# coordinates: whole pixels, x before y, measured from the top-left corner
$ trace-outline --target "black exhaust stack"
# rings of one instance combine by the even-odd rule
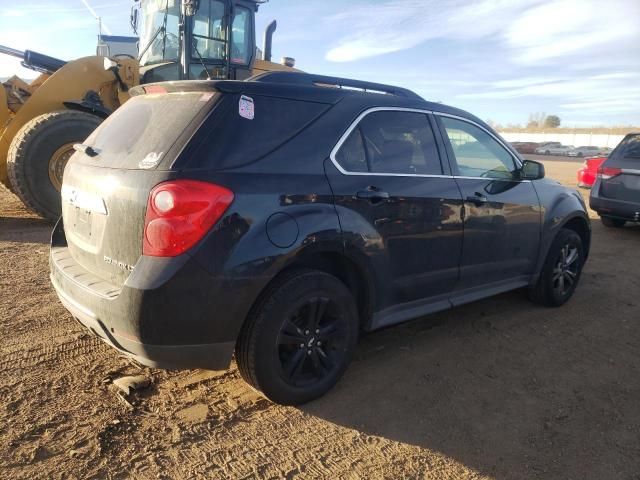
[[[263,45],[263,61],[271,61],[272,53],[272,40],[273,34],[277,27],[277,23],[274,19],[267,27],[265,31]]]

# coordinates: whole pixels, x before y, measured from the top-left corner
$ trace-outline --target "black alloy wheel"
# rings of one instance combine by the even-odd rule
[[[280,329],[277,341],[278,345],[277,352],[282,374],[287,382],[295,386],[302,386],[321,381],[335,373],[337,367],[343,363],[346,352],[344,348],[346,338],[344,333],[347,328],[346,321],[333,301],[328,297],[314,297],[305,302],[296,309],[291,317],[285,319]]]
[[[356,346],[359,330],[358,314],[354,298],[345,284],[334,276],[325,272],[301,268],[286,272],[277,277],[256,302],[240,333],[236,346],[236,359],[240,373],[245,381],[274,402],[286,405],[297,405],[320,397],[336,384],[348,366]]]

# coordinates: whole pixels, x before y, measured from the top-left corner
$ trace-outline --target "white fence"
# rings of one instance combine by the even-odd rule
[[[624,135],[612,134],[570,133],[559,133],[551,131],[547,132],[536,133],[518,132],[500,132],[501,136],[510,142],[533,142],[540,143],[549,141],[560,142],[564,145],[583,146],[588,146],[607,147],[614,148],[624,137]]]

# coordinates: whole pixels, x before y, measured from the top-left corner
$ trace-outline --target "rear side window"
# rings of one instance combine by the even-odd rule
[[[184,164],[176,164],[176,168],[232,168],[253,162],[273,151],[294,137],[330,108],[329,104],[257,95],[248,96],[235,94],[224,94],[201,128],[200,134],[194,144],[194,149],[184,160]],[[304,155],[297,159],[292,160],[304,162]]]
[[[164,160],[164,156],[179,137],[212,98],[212,94],[200,92],[196,93],[181,93],[155,94],[135,96],[112,114],[84,143],[93,147],[99,154],[95,157],[85,157],[83,161],[114,168],[136,169],[141,168],[154,168]]]
[[[336,160],[347,172],[366,172],[384,174],[425,174],[438,175],[443,173],[433,133],[426,114],[400,111],[377,111],[365,116],[347,138],[336,154]]]
[[[347,138],[339,150],[336,155],[336,159],[343,169],[350,172],[369,172],[363,138],[360,127],[357,127]]]

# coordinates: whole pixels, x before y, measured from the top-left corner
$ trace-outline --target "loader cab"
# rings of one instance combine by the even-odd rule
[[[132,23],[140,36],[140,62],[142,83],[188,79],[244,79],[249,78],[255,55],[255,27],[254,16],[259,4],[255,1],[243,0],[139,0],[138,11],[132,17]]]

